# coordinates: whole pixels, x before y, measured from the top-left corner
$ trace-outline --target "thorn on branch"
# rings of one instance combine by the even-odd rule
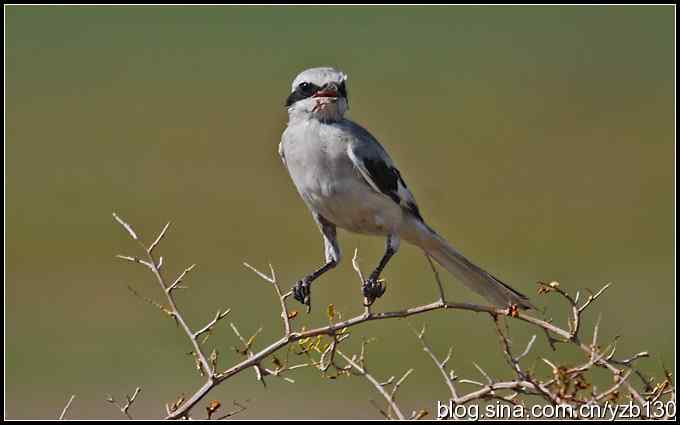
[[[402,376],[394,385],[391,393],[390,394],[390,400],[391,398],[392,403],[396,403],[396,394],[399,389],[403,383],[414,370],[415,369],[411,368],[406,371]],[[392,404],[388,404],[388,414],[391,414],[391,408]]]
[[[608,283],[602,287],[597,293],[593,294],[591,294],[581,307],[578,308],[578,311],[581,312],[585,310],[589,305],[600,297],[612,284],[613,283]]]
[[[493,385],[494,384],[494,380],[475,362],[473,362],[473,364],[477,369],[486,379],[489,385]]]
[[[64,420],[69,409],[72,403],[76,396],[75,394],[71,395],[71,396],[66,404],[62,410],[62,411],[58,419],[60,420]]]
[[[440,297],[440,301],[445,304],[446,303],[445,294],[441,280],[438,272],[436,267],[431,258],[427,252],[423,252],[427,260],[435,278],[438,288]]]
[[[271,271],[272,275],[271,277],[266,275],[252,266],[246,262],[244,262],[243,265],[255,273],[264,280],[270,283],[275,283],[275,281],[273,269]]]
[[[169,293],[180,286],[177,285],[180,285],[183,281],[187,274],[193,270],[196,265],[197,264],[192,264],[192,265],[186,268],[175,280],[165,291]]]
[[[138,241],[139,239],[137,235],[129,224],[123,220],[114,212],[113,211],[113,216],[116,221],[123,227],[134,240]]]
[[[141,393],[141,388],[137,387],[134,392],[131,396],[127,394],[125,396],[126,400],[126,404],[119,404],[113,397],[109,395],[106,400],[108,402],[117,407],[121,412],[123,414],[129,419],[133,419],[129,412],[130,407],[133,405],[137,397]]]
[[[137,257],[122,255],[119,254],[115,257],[121,259],[140,264],[144,265],[147,267],[152,268],[152,265],[147,261],[141,259]]]
[[[213,327],[222,319],[228,315],[231,311],[231,309],[227,309],[224,311],[218,310],[214,318],[207,324],[205,326],[194,333],[193,338],[195,339],[201,336],[202,334],[207,333],[206,337],[201,341],[202,344],[206,342],[211,332]]]
[[[154,249],[161,241],[164,237],[171,223],[172,222],[168,222],[161,231],[157,238],[154,241],[149,247],[148,250],[149,253],[152,253]]]

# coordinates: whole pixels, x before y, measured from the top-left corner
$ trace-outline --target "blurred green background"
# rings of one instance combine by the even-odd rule
[[[144,390],[131,412],[140,419],[163,416],[165,403],[196,389],[202,381],[194,371],[188,343],[170,319],[131,294],[127,286],[160,300],[160,293],[148,270],[113,258],[115,254],[138,254],[137,247],[110,216],[116,210],[149,242],[169,219],[174,225],[160,249],[171,276],[193,262],[199,264],[178,300],[194,328],[204,324],[222,306],[234,310],[207,343],[219,349],[223,368],[239,359],[229,321],[235,322],[246,335],[264,327],[254,346],[259,349],[280,335],[279,309],[271,287],[240,265],[244,260],[264,269],[270,261],[286,288],[322,261],[322,239],[277,156],[277,146],[287,118],[283,103],[296,73],[310,66],[334,65],[349,73],[350,117],[367,127],[388,148],[415,194],[427,221],[467,255],[526,294],[564,326],[567,309],[560,300],[535,294],[536,280],[557,280],[570,292],[614,282],[609,294],[589,312],[586,335],[601,312],[603,342],[622,334],[618,352],[622,357],[646,349],[654,356],[640,364],[653,375],[674,366],[674,9],[661,7],[10,7],[6,12],[6,418],[55,418],[71,394],[78,394],[68,416],[76,418],[121,418],[104,400],[108,393],[119,399],[139,385]],[[249,370],[218,388],[209,398],[249,403],[243,418],[380,418],[368,401],[381,399],[363,379],[326,380],[312,370],[296,372],[294,386],[273,378],[264,390]],[[434,409],[437,399],[446,399],[446,386],[404,321],[383,321],[357,328],[346,350],[356,349],[362,337],[377,337],[369,347],[369,367],[378,378],[416,369],[399,394],[405,410]],[[491,322],[482,314],[437,312],[409,320],[417,326],[427,322],[429,339],[440,356],[453,344],[452,366],[460,376],[477,379],[474,361],[499,378],[509,378]],[[347,316],[361,312],[359,288],[349,260],[358,247],[365,270],[374,266],[382,252],[383,240],[340,234],[346,261],[315,285],[313,313],[296,318],[296,326],[324,325],[327,303]],[[406,245],[386,270],[389,288],[376,310],[396,309],[436,299],[436,287],[420,251]],[[480,302],[476,296],[446,276],[449,299]],[[515,344],[524,345],[535,329],[513,323]],[[541,333],[529,365],[541,355],[551,356]],[[570,364],[581,358],[567,347],[556,359]]]

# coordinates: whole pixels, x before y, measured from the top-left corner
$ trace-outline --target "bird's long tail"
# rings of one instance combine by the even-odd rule
[[[472,263],[432,229],[421,221],[414,218],[407,227],[408,229],[403,236],[405,240],[421,248],[432,258],[463,284],[492,303],[503,308],[513,305],[525,309],[534,308],[526,296],[518,292],[478,266]]]

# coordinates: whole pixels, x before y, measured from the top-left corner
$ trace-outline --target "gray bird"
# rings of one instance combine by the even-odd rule
[[[341,258],[336,229],[341,228],[351,232],[386,237],[386,248],[382,259],[363,285],[363,294],[370,305],[386,291],[380,275],[390,259],[398,250],[402,239],[420,248],[469,288],[499,307],[533,308],[527,297],[513,289],[467,259],[425,223],[414,197],[394,163],[383,147],[367,130],[344,116],[348,108],[347,75],[333,67],[306,69],[293,80],[291,93],[286,100],[289,120],[279,146],[279,153],[300,195],[310,210],[323,236],[326,263],[297,282],[293,289],[293,296],[310,309],[311,283],[323,274],[337,266]]]

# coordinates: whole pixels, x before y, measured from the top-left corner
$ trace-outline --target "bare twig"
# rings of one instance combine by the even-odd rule
[[[251,349],[253,343],[258,334],[263,330],[260,328],[246,341],[237,328],[234,323],[230,323],[231,328],[240,340],[243,346],[244,347],[242,351],[237,350],[242,354],[251,357],[255,356]],[[252,365],[255,371],[257,380],[261,382],[266,386],[266,382],[259,362]]]
[[[359,265],[358,249],[355,249],[354,254],[352,260],[352,264],[353,268],[357,274],[360,281],[360,285],[363,287],[364,282],[366,281]],[[371,315],[371,309],[372,303],[367,299],[369,298],[364,297],[364,303],[363,301],[364,309],[364,315],[368,317]]]
[[[181,284],[188,273],[193,270],[196,265],[192,263],[192,265],[188,267],[174,280],[172,284],[166,288],[166,292],[169,293],[175,289],[179,287],[180,283]],[[151,251],[151,248],[148,250]],[[166,226],[166,228],[164,230],[168,228]],[[159,241],[159,239],[156,240]]]
[[[131,226],[117,215],[113,213],[114,218],[116,219],[140,246],[145,252],[147,259],[145,262],[140,262],[151,270],[167,299],[169,306],[169,313],[177,322],[183,330],[193,346],[193,352],[198,359],[202,368],[203,372],[207,375],[209,380],[213,380],[213,374],[210,363],[202,349],[196,335],[189,327],[176,305],[172,291],[176,288],[189,271],[193,269],[193,265],[184,270],[171,285],[167,285],[152,251],[161,241],[166,234],[168,230],[170,223],[166,224],[152,244],[147,248],[139,239],[137,235]],[[135,258],[133,257],[118,256],[121,258]]]
[[[445,294],[442,283],[440,277],[440,276],[430,256],[425,252],[424,253],[424,254],[429,264],[435,278],[435,280],[437,284],[440,296],[440,301],[445,302]]]
[[[458,394],[454,385],[454,378],[453,371],[450,375],[446,372],[445,368],[452,355],[452,347],[450,347],[447,355],[441,362],[436,356],[427,342],[424,337],[426,329],[424,326],[420,332],[415,330],[415,328],[411,327],[419,340],[424,350],[431,358],[441,373],[445,382],[448,387],[451,394],[451,400],[458,400]]]
[[[392,407],[392,403],[396,405],[396,394],[399,389],[403,383],[414,370],[415,369],[411,368],[406,371],[399,380],[394,383],[392,391],[390,394],[390,400],[393,402],[388,404],[388,416],[391,416]]]
[[[242,264],[254,272],[263,279],[267,281],[273,285],[275,291],[280,303],[282,312],[281,311],[281,315],[283,322],[285,335],[288,336],[291,334],[291,329],[290,318],[287,307],[286,303],[286,299],[290,296],[292,292],[290,291],[284,294],[282,294],[280,287],[277,282],[275,273],[273,268],[271,264],[269,265],[271,274],[271,276],[267,276],[246,262]]]
[[[366,378],[376,389],[385,399],[390,408],[396,415],[400,420],[404,420],[405,418],[398,405],[394,401],[390,394],[385,391],[384,386],[380,383],[370,374],[361,366],[355,362],[355,360],[349,357],[340,351],[336,352],[362,376]]]
[[[168,222],[161,231],[158,236],[154,241],[149,247],[148,250],[149,252],[153,252],[154,248],[157,246],[164,237],[171,223],[172,222]]]
[[[121,224],[131,237],[135,240],[139,240],[138,236],[137,235],[134,231],[129,224],[124,221],[114,212],[113,215],[114,219],[120,224]],[[164,232],[161,233],[164,234]]]
[[[71,396],[66,404],[63,409],[59,417],[59,420],[64,420],[67,413],[72,403],[76,396],[75,394],[73,395],[71,395]]]
[[[194,337],[197,338],[203,334],[211,331],[213,326],[222,319],[228,315],[231,311],[231,309],[227,309],[224,311],[218,310],[214,318],[202,328],[194,333]]]
[[[126,402],[123,404],[119,404],[112,396],[108,396],[107,401],[112,404],[116,406],[128,419],[133,419],[129,413],[129,409],[134,403],[137,397],[141,393],[141,388],[137,387],[134,392],[132,396],[126,394]]]

